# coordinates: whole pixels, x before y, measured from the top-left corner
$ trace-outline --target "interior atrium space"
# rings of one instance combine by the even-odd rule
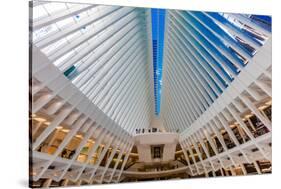
[[[29,113],[30,187],[36,188],[41,187],[74,186],[95,184],[195,178],[200,177],[220,177],[271,173],[272,153],[272,67],[271,52],[272,48],[271,17],[262,15],[145,8],[41,1],[31,1],[29,5],[30,13],[30,76],[29,83],[30,109]]]

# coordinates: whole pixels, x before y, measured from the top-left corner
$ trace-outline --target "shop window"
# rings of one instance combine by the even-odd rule
[[[207,142],[206,140],[207,148],[211,157],[215,155],[215,154],[208,140]]]
[[[226,132],[224,132],[223,134],[222,132],[223,138],[228,149],[230,149],[234,147],[235,147],[235,145],[231,138],[230,138],[228,133]]]
[[[243,139],[239,132],[238,127],[234,127],[232,130],[235,136],[240,144],[244,143]]]
[[[272,106],[270,106],[268,107],[263,110],[265,114],[271,122],[272,120]]]
[[[222,144],[220,142],[216,136],[214,139],[214,140],[217,147],[218,153],[220,153],[224,151]]]
[[[255,137],[257,137],[265,134],[269,132],[269,131],[265,126],[260,120],[260,119],[255,116],[252,116],[250,119],[252,123],[255,128],[255,131],[253,133]]]

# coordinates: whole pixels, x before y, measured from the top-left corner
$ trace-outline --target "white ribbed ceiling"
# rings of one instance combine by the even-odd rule
[[[133,132],[135,128],[148,127],[153,113],[152,99],[150,94],[151,88],[149,80],[148,47],[146,27],[146,14],[145,9],[139,9],[127,7],[91,5],[64,3],[45,3],[34,7],[33,24],[34,28],[33,39],[33,44],[39,48],[50,60],[54,65],[58,67],[65,76],[69,78],[76,87],[104,112],[118,124],[129,132]]]
[[[230,14],[189,11],[182,11],[170,10],[168,13],[165,44],[163,70],[163,83],[162,118],[164,121],[164,125],[168,130],[181,132],[187,128],[205,112],[224,92],[247,65],[252,63],[254,57],[259,50],[270,36],[271,21],[265,22],[260,22],[259,18],[266,19],[270,17],[265,17],[253,15]],[[250,72],[248,77],[252,77]]]
[[[34,4],[33,13],[33,44],[40,49],[57,68],[85,95],[120,126],[131,133],[137,128],[147,128],[155,115],[155,104],[154,93],[162,95],[160,116],[166,129],[172,131],[183,131],[205,112],[208,108],[224,91],[244,68],[251,63],[254,56],[270,36],[271,32],[267,27],[249,15],[208,13],[202,12],[167,10],[165,17],[165,28],[163,62],[163,93],[153,90],[153,62],[151,22],[151,16],[150,9],[110,6],[63,3],[51,3],[43,2]]]

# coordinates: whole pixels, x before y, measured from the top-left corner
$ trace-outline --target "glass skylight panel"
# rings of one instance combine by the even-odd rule
[[[32,14],[33,18],[33,20],[39,20],[41,18],[48,16],[48,14],[45,9],[44,9],[42,5],[40,5],[35,7],[34,6]]]
[[[55,33],[60,30],[58,28],[55,24],[51,24],[53,25],[49,25],[33,32],[33,40],[35,43],[41,39],[42,39],[52,33],[54,34]]]
[[[73,49],[76,50],[74,51],[80,52],[80,50],[82,50],[88,47],[89,46],[88,43],[83,43]]]
[[[66,38],[70,43],[75,40],[79,38],[79,36],[80,38],[82,34],[78,31],[75,32],[71,34],[66,36]]]
[[[64,47],[70,43],[71,43],[73,39],[77,39],[81,34],[78,30],[77,32],[75,32],[67,36],[52,44],[42,49],[42,50],[47,56],[51,56],[52,54],[57,52],[57,50],[62,48]]]
[[[59,67],[59,69],[62,65],[60,64],[63,63],[66,59],[70,57],[75,53],[74,50],[71,50],[71,51],[67,53],[63,56],[57,60],[53,62],[55,66]]]
[[[219,25],[220,25],[221,29],[225,31],[225,32],[229,34],[229,35],[235,42],[236,43],[242,47],[250,56],[254,56],[257,51],[255,48],[255,47],[252,46],[247,42],[235,34],[234,34],[227,29],[226,30],[225,26],[220,23],[215,22]],[[236,51],[236,52],[241,55],[238,56],[242,56],[244,55],[242,55]],[[244,56],[243,58],[244,60],[244,58],[246,59]],[[243,41],[242,43],[240,42]]]
[[[205,65],[207,68],[207,70],[210,70],[213,74],[214,72],[216,76],[226,88],[226,84],[225,82],[213,67],[206,58],[203,57],[202,54],[197,51],[189,42],[185,40],[185,43],[191,48],[191,52],[192,52],[198,57],[196,62],[198,62],[199,66],[203,67],[201,66]],[[220,87],[219,89],[221,90]]]
[[[87,83],[86,81],[80,88],[80,90],[84,93],[82,94],[86,94],[85,91],[86,93],[86,89],[89,85],[89,84],[93,82],[94,78],[95,77],[91,77],[88,81],[87,79]]]
[[[250,52],[251,52],[252,56],[256,54],[257,50],[250,45],[244,40],[239,37],[240,36],[235,36],[235,38],[239,44],[240,44],[246,49]]]
[[[86,70],[86,71],[81,73],[76,76],[78,77],[73,78],[72,81],[73,84],[77,84],[85,75],[86,77],[86,75],[89,71],[90,70]]]
[[[210,75],[210,73],[206,70],[205,69],[202,64],[204,63],[199,63],[198,61],[194,61],[198,64],[199,70],[198,70],[200,74],[201,71],[203,75],[204,74],[208,79],[212,81],[212,82],[215,86],[217,90],[221,93],[223,91],[221,89]]]
[[[224,43],[228,50],[230,54],[234,57],[235,57],[235,58],[240,65],[244,66],[247,61],[248,60],[230,45]],[[236,64],[235,67],[237,67]]]
[[[270,16],[256,15],[251,15],[250,17],[252,22],[253,22],[261,26],[270,32],[271,32],[271,26],[272,20]]]
[[[234,52],[229,49],[229,45],[218,37],[207,28],[199,22],[189,15],[189,13],[185,12],[186,13],[185,15],[187,20],[190,20],[190,27],[189,27],[192,32],[193,33],[211,47],[212,45],[212,49],[218,48],[223,50],[223,53],[225,53],[229,55],[242,65],[241,59],[238,58]],[[220,28],[217,27],[217,25],[210,25],[213,23],[209,20],[208,21],[208,26],[210,27],[212,26],[214,30],[217,32],[220,32],[220,36],[223,37],[228,37],[221,32]],[[196,12],[194,13],[195,17],[197,14],[202,21],[203,22],[202,14]],[[227,61],[229,64],[230,62],[231,68],[237,67],[231,61]],[[215,42],[215,46],[210,44],[214,44]],[[234,69],[232,70],[237,70],[238,68]],[[223,57],[223,59],[227,59],[225,58]],[[219,53],[219,51],[216,52]],[[204,40],[202,39],[205,38]],[[196,33],[195,31],[196,29]]]
[[[263,45],[268,37],[264,34],[261,33],[257,31],[251,27],[245,24],[243,28],[241,29],[251,37],[257,41],[261,44]]]
[[[48,56],[49,56],[53,53],[57,51],[56,50],[60,47],[64,46],[64,45],[68,44],[67,40],[64,38],[60,40],[42,49],[41,50]]]
[[[226,28],[222,25],[219,25],[216,23],[211,19],[204,14],[200,12],[198,12],[192,13],[202,21],[200,22],[204,22],[204,24],[210,28],[219,35],[219,38],[223,39],[231,43],[235,43],[239,46],[248,54],[252,56],[254,55],[256,51],[254,47],[252,47],[248,44],[245,42],[241,44],[232,34],[228,32]],[[236,54],[232,54],[239,62],[243,64],[244,63],[240,61],[240,59],[241,58],[236,56]],[[223,42],[225,46],[231,47],[231,45],[227,45],[226,43],[222,41]],[[247,44],[247,47],[244,45]],[[233,49],[235,48],[233,47],[232,47]],[[230,51],[231,53],[233,52],[231,51]],[[216,41],[218,40],[213,40]],[[236,58],[240,58],[238,59]]]
[[[225,77],[231,81],[233,78],[231,74],[226,70],[225,65],[222,65],[218,63],[216,59],[214,59],[213,55],[202,46],[202,42],[198,43],[200,42],[193,37],[189,33],[185,32],[185,34],[182,34],[180,31],[179,35],[181,35],[183,38],[185,42],[186,43],[191,45],[189,46],[196,48],[195,52],[199,52],[204,56],[208,58],[211,58],[211,61],[208,61],[212,67],[215,67],[217,71],[215,72],[218,77],[219,75],[217,72],[221,71]],[[173,21],[169,23],[179,23],[177,19],[176,21],[174,17],[172,17],[172,19]],[[188,31],[180,25],[179,27],[182,29],[181,31]],[[186,37],[191,41],[186,41]],[[222,82],[226,85],[224,81]],[[221,79],[220,76],[219,79]]]
[[[78,5],[74,3],[65,3],[65,5],[68,9],[76,6],[83,6],[81,5],[85,6],[89,6],[87,5],[80,4]]]
[[[65,19],[64,19],[60,21],[56,22],[56,25],[61,29],[66,28],[64,27],[69,26],[73,24],[74,24],[74,20],[70,17]]]
[[[93,55],[95,54],[91,52],[89,53],[82,58],[82,62],[83,60],[84,62],[88,60],[92,55]]]
[[[231,53],[234,53],[240,60],[241,63],[242,61],[243,66],[247,64],[248,62],[249,61],[238,52],[234,49],[231,47],[228,48],[233,52]]]
[[[268,37],[269,36],[267,36],[261,32],[256,30],[250,26],[249,26],[242,21],[237,19],[230,14],[225,14],[225,13],[221,15],[224,16],[229,21],[233,24],[238,27],[247,35],[257,42],[261,45],[263,45]],[[243,16],[245,17],[245,15],[240,15]]]
[[[229,16],[231,15],[226,14],[212,13],[211,12],[207,13],[211,18],[215,19],[216,23],[221,26],[222,29],[227,28],[230,34],[231,32],[233,37],[236,41],[236,42],[249,52],[249,53],[252,57],[256,51],[261,45],[262,44],[257,41],[246,32],[243,29],[242,31],[243,25],[243,24],[233,17]],[[238,36],[242,39],[247,41],[247,46],[250,45],[252,50],[247,49],[247,47],[244,47],[244,43],[240,44],[239,40],[237,38]]]
[[[162,73],[163,53],[164,39],[165,19],[165,10],[163,9],[151,9],[151,15],[152,31],[152,35],[153,59],[154,79],[154,87],[155,107],[155,112],[158,117],[159,113],[160,115],[161,92],[161,88],[160,81],[162,78]]]
[[[67,5],[66,7],[65,3],[60,3],[50,2],[52,3],[47,3],[42,5],[47,11],[47,12],[51,15],[60,11],[66,10],[67,9]]]
[[[96,7],[95,7],[87,10],[88,15],[90,15],[94,13],[96,13],[100,11],[100,6]]]
[[[206,51],[208,51],[218,59],[222,60],[222,63],[228,66],[233,72],[238,73],[237,68],[235,68],[233,63],[227,58],[226,59],[225,55],[220,52],[217,48],[217,47],[210,43],[210,41],[208,40],[200,33],[187,23],[187,21],[180,18],[185,24],[185,25],[193,35],[195,38],[196,36],[196,40],[198,40],[203,44],[205,49],[209,49]]]

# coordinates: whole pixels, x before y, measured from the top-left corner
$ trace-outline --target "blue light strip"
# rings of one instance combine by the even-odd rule
[[[158,117],[160,113],[161,94],[162,78],[162,74],[163,54],[164,40],[165,20],[165,16],[166,10],[162,9],[151,9],[151,13],[152,31],[152,36],[153,56],[153,60],[154,80],[154,89],[155,109],[155,113]]]

